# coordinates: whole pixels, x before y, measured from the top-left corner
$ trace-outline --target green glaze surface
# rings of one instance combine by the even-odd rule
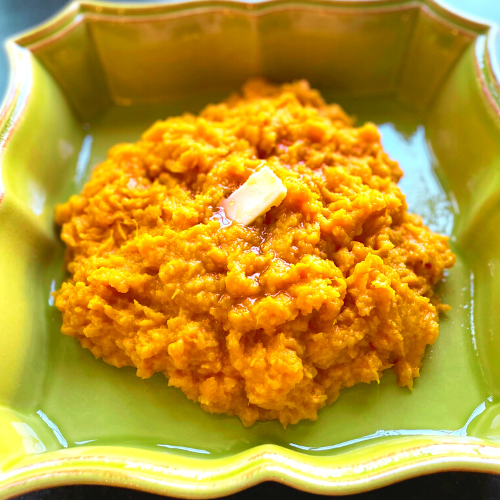
[[[228,1],[133,7],[98,3],[74,3],[48,24],[7,43],[12,69],[11,85],[0,116],[0,367],[0,499],[44,486],[79,482],[116,484],[177,496],[212,497],[226,494],[272,478],[317,493],[344,493],[360,491],[419,474],[455,468],[500,472],[500,276],[499,196],[500,190],[500,125],[498,85],[487,49],[492,35],[487,26],[462,19],[431,1],[378,0],[367,2],[322,1],[310,2],[274,0],[252,5]],[[458,261],[441,282],[439,294],[453,309],[441,318],[440,338],[426,353],[422,373],[412,392],[397,387],[393,373],[387,372],[380,384],[360,385],[343,391],[338,401],[320,411],[318,420],[282,428],[277,422],[258,423],[246,429],[237,418],[205,413],[158,374],[147,380],[138,379],[131,368],[115,369],[96,359],[73,339],[60,335],[61,318],[49,294],[64,280],[63,251],[53,219],[54,206],[82,188],[94,165],[104,159],[108,148],[118,142],[133,141],[156,119],[201,109],[206,104],[219,101],[251,75],[263,75],[280,82],[305,77],[331,102],[339,102],[350,114],[379,124],[387,153],[400,162],[405,174],[400,184],[410,206],[432,229],[449,235]]]

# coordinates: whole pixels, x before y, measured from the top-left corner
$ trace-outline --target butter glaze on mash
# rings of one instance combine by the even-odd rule
[[[238,416],[246,426],[258,420],[278,419],[284,426],[306,419],[315,420],[319,409],[337,399],[342,388],[379,380],[386,368],[396,371],[399,385],[410,387],[419,373],[426,345],[433,344],[438,336],[439,301],[432,288],[455,260],[445,237],[432,233],[417,216],[407,213],[406,201],[397,184],[403,172],[383,151],[376,126],[369,123],[354,129],[350,119],[338,105],[329,105],[304,81],[278,86],[251,79],[238,94],[222,103],[206,107],[198,116],[187,114],[155,123],[136,144],[119,144],[111,149],[106,160],[96,167],[82,192],[56,208],[56,216],[67,251],[69,277],[56,294],[56,305],[63,315],[62,333],[74,337],[97,357],[116,367],[135,366],[139,377],[148,378],[158,371],[206,411]],[[287,191],[285,199],[247,227],[227,219],[218,204],[266,165],[283,181]]]

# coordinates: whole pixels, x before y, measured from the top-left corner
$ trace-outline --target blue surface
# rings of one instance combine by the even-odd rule
[[[453,8],[461,10],[463,13],[482,18],[486,20],[500,24],[500,0],[447,0],[440,2],[444,5],[448,5]]]

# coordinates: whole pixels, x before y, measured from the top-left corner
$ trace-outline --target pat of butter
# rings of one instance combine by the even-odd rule
[[[282,182],[272,171],[269,167],[265,166],[260,170],[251,175],[248,180],[227,198],[222,200],[218,205],[224,208],[227,217],[244,225],[249,225],[258,217],[264,214],[274,206],[278,206],[286,196],[287,190]]]

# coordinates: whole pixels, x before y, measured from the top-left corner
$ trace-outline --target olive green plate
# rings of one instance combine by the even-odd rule
[[[11,84],[0,115],[0,328],[0,499],[38,488],[73,483],[103,483],[192,498],[222,496],[265,480],[277,480],[311,492],[338,494],[362,491],[428,472],[462,469],[500,473],[500,99],[492,54],[493,28],[458,16],[431,0],[313,1],[273,0],[252,4],[221,0],[143,6],[74,2],[48,23],[7,43],[11,66]],[[454,308],[442,318],[440,340],[426,352],[422,373],[413,392],[397,387],[392,373],[387,373],[380,384],[360,385],[344,391],[336,403],[320,411],[318,420],[282,428],[276,421],[244,428],[237,418],[205,413],[158,374],[148,381],[137,378],[132,369],[112,369],[59,332],[61,320],[49,293],[63,281],[63,249],[53,222],[54,205],[81,189],[93,165],[104,158],[108,147],[120,141],[135,140],[155,119],[201,109],[206,103],[218,101],[252,75],[263,75],[280,82],[306,77],[331,101],[339,101],[348,112],[380,124],[386,149],[406,172],[401,185],[409,204],[433,229],[450,235],[457,262],[440,286],[440,294]]]

